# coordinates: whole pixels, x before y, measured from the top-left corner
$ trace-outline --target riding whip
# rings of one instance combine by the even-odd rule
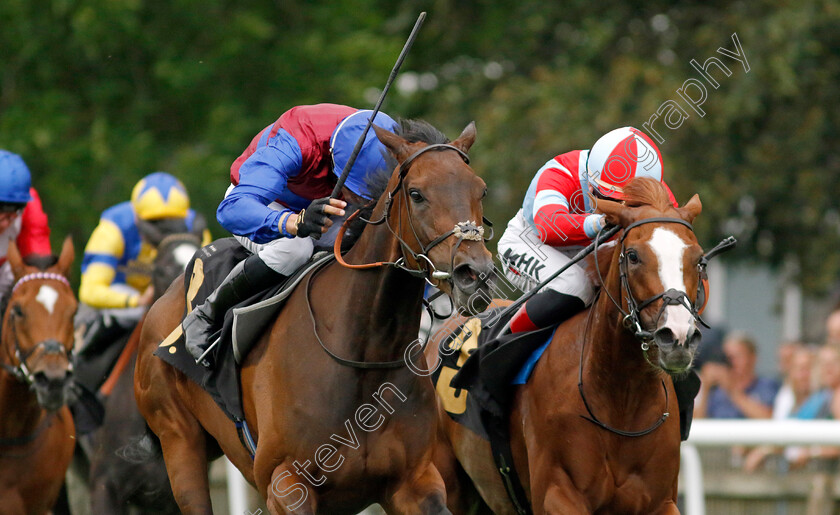
[[[563,272],[580,261],[589,254],[594,251],[597,245],[608,240],[622,228],[616,225],[604,229],[596,240],[576,254],[569,262],[529,291],[523,295],[517,300],[506,308],[500,313],[499,318],[500,319],[510,313],[514,312],[529,299]]]
[[[331,198],[337,198],[362,147],[373,121],[378,113],[385,98],[406,56],[410,50],[426,16],[426,12],[421,12],[392,70],[384,88],[381,93],[373,111],[347,162],[344,167],[342,173],[331,194]]]

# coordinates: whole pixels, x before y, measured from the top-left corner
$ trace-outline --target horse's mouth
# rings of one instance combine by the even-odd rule
[[[659,364],[663,371],[673,376],[678,376],[687,372],[691,367],[694,357],[694,353],[686,349],[674,349],[666,353],[660,352]]]
[[[58,410],[72,400],[72,382],[70,374],[58,379],[48,379],[43,373],[39,373],[34,376],[32,387],[36,395],[39,405],[48,411],[53,412]]]
[[[482,281],[481,285],[471,291],[466,291],[456,286],[452,289],[452,298],[456,311],[463,316],[474,316],[480,314],[489,306],[492,301],[492,290],[486,281]]]

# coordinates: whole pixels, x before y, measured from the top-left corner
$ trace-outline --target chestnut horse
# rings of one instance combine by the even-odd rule
[[[432,461],[436,432],[435,394],[429,379],[413,374],[402,358],[418,329],[426,280],[434,283],[452,297],[456,306],[468,309],[471,294],[489,299],[487,278],[492,271],[492,258],[482,239],[482,201],[487,187],[468,165],[466,153],[475,140],[475,127],[471,123],[451,145],[441,133],[424,122],[402,121],[395,134],[375,127],[377,136],[397,161],[386,190],[372,209],[371,221],[344,259],[307,276],[244,361],[240,376],[245,416],[257,442],[253,460],[239,439],[234,425],[201,387],[151,353],[179,325],[184,308],[183,280],[177,280],[149,312],[142,334],[135,378],[135,392],[142,415],[159,438],[175,498],[184,514],[211,514],[207,477],[208,460],[223,452],[264,497],[271,514],[355,513],[376,502],[393,514],[447,513],[445,486]],[[472,305],[481,311],[488,304],[480,300]],[[420,352],[408,358],[424,362]],[[363,264],[370,266],[362,270],[348,267]]]
[[[74,345],[73,318],[78,304],[66,276],[75,255],[69,236],[64,242],[59,259],[46,255],[24,261],[14,243],[10,243],[7,256],[16,282],[7,297],[0,346],[0,513],[12,515],[31,515],[48,513],[56,501],[75,445],[75,427],[66,401],[71,386],[72,370],[69,357]]]
[[[695,304],[698,287],[698,266],[703,253],[690,225],[702,208],[697,195],[682,207],[674,209],[660,183],[647,179],[635,179],[625,190],[628,200],[623,204],[598,199],[598,211],[624,229],[611,250],[605,245],[592,261],[594,275],[603,287],[595,303],[560,326],[526,384],[516,391],[510,414],[509,429],[515,466],[534,514],[676,514],[677,486],[680,456],[680,432],[677,399],[669,375],[679,376],[688,370],[700,339]],[[435,460],[448,483],[450,509],[455,513],[467,513],[480,493],[482,510],[498,514],[517,514],[494,465],[489,442],[451,420],[441,407],[439,414],[441,441]],[[431,361],[436,345],[430,345],[426,360]],[[447,335],[442,332],[434,336],[439,342]]]

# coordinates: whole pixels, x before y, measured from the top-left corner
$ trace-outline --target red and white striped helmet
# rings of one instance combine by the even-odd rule
[[[587,171],[589,181],[601,196],[623,200],[623,189],[634,177],[648,177],[658,181],[663,180],[663,169],[661,155],[658,148],[647,135],[633,127],[623,127],[609,132],[596,141],[589,152],[587,159]]]

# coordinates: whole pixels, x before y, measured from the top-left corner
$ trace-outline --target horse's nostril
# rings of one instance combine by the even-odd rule
[[[658,329],[654,332],[654,339],[658,346],[668,348],[673,347],[676,342],[674,334],[672,330],[666,327]]]
[[[698,346],[702,338],[702,333],[695,328],[689,334],[687,338],[687,346],[690,348],[694,348]]]
[[[456,286],[462,290],[474,288],[477,284],[479,280],[478,274],[472,266],[468,264],[463,264],[456,267],[453,273],[453,278]]]

